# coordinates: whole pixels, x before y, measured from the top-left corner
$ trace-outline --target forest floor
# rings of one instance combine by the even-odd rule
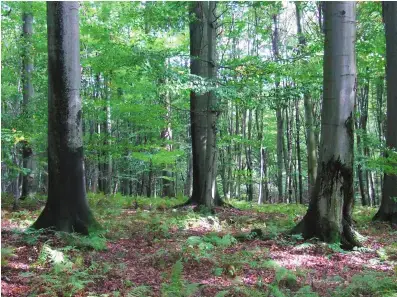
[[[305,206],[281,204],[255,206],[242,201],[233,203],[236,208],[220,208],[212,215],[203,211],[197,212],[188,207],[173,210],[172,206],[181,203],[182,199],[138,198],[117,196],[89,195],[90,205],[104,230],[86,237],[74,234],[54,233],[47,231],[33,231],[25,228],[32,224],[44,205],[45,197],[38,197],[22,201],[18,211],[12,211],[12,199],[3,196],[1,216],[1,236],[2,296],[178,296],[276,296],[397,296],[397,231],[384,223],[371,223],[375,208],[356,207],[354,214],[357,229],[363,237],[364,247],[351,251],[342,251],[338,245],[323,244],[315,240],[303,241],[301,236],[289,236],[284,233],[300,220],[305,212]],[[243,234],[248,234],[253,228],[262,229],[262,240],[254,236],[241,240]]]

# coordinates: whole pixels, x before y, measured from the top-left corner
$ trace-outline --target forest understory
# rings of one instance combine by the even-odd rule
[[[286,234],[305,213],[305,206],[290,204],[255,205],[242,201],[233,201],[234,208],[215,208],[215,214],[207,214],[205,210],[196,211],[191,206],[173,210],[173,206],[183,203],[184,199],[139,198],[118,196],[110,197],[99,194],[89,194],[89,201],[96,218],[103,228],[87,237],[71,234],[41,230],[33,231],[26,229],[34,222],[44,205],[45,197],[38,196],[21,202],[19,211],[12,211],[13,198],[8,197],[2,198],[2,296],[216,296],[397,296],[397,230],[388,224],[370,221],[377,209],[369,207],[356,207],[353,214],[356,228],[363,237],[363,247],[348,251],[341,250],[338,244],[326,244],[313,239],[305,241],[298,235],[291,236]],[[262,230],[259,237],[252,233],[253,229]]]

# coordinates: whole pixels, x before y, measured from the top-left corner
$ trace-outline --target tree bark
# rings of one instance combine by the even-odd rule
[[[299,203],[303,205],[303,192],[302,171],[301,160],[300,139],[300,125],[299,104],[299,100],[296,100],[295,102],[296,132],[296,150],[298,167],[299,193]]]
[[[216,41],[216,18],[215,14],[216,2],[203,2],[199,1],[191,3],[190,8],[190,13],[193,18],[190,24],[190,45],[191,65],[190,63],[191,74],[198,76],[202,79],[206,80],[206,90],[192,90],[190,97],[191,110],[190,114],[191,118],[192,149],[193,159],[193,190],[191,201],[200,205],[204,205],[210,209],[214,206],[221,204],[220,196],[217,192],[216,182],[217,166],[216,141],[216,133],[217,105],[215,93],[211,90],[216,73],[215,45]]]
[[[387,92],[387,114],[386,145],[388,149],[397,149],[397,129],[396,125],[397,111],[397,86],[396,82],[397,72],[397,2],[383,2],[383,14],[385,26],[386,40],[386,70]],[[377,220],[389,222],[393,224],[397,224],[397,174],[393,173],[385,173],[382,192],[382,200],[379,210],[373,219]]]
[[[96,224],[87,203],[84,176],[82,128],[82,114],[80,94],[80,66],[78,2],[47,2],[48,57],[48,87],[49,91],[48,102],[48,173],[49,177],[48,186],[48,197],[46,205],[33,227],[37,229],[46,228],[54,228],[59,231],[76,232],[87,234]]]
[[[33,89],[32,76],[33,70],[32,47],[33,21],[32,11],[25,11],[22,16],[23,26],[23,39],[24,41],[22,59],[23,68],[22,73],[23,94],[22,109],[22,113],[27,117],[28,109],[28,104],[33,95]],[[23,200],[32,194],[35,175],[34,174],[35,164],[34,164],[32,147],[28,141],[24,141],[22,148],[23,167],[29,172],[23,175],[22,184],[22,190],[20,199]],[[31,3],[27,3],[26,5],[31,9]],[[17,199],[15,203],[17,205]]]
[[[323,99],[321,127],[320,162],[316,183],[311,195],[309,208],[303,220],[294,228],[293,232],[302,234],[305,239],[315,237],[327,242],[341,242],[344,248],[350,248],[360,245],[356,232],[352,229],[352,211],[354,199],[353,190],[353,162],[354,122],[353,118],[356,76],[355,51],[356,2],[325,2],[324,6],[325,20],[325,29]]]
[[[283,171],[283,144],[284,140],[283,131],[283,121],[282,108],[280,102],[276,102],[276,109],[277,131],[277,178],[278,198],[278,202],[283,202],[283,177],[282,179]],[[277,14],[273,14],[273,26],[272,47],[274,58],[277,59],[279,58],[279,49],[278,45],[279,41],[278,22],[278,18]],[[276,100],[280,100],[279,95],[278,89],[281,82],[277,76],[275,84],[275,88]]]
[[[307,133],[306,142],[307,150],[308,172],[308,190],[309,196],[315,184],[317,172],[317,162],[316,141],[316,137],[314,132],[313,113],[313,106],[311,100],[310,94],[306,89],[304,92],[304,103],[305,117],[306,135]],[[296,9],[297,29],[299,45],[303,51],[306,46],[306,40],[303,33],[301,22],[301,16],[300,3],[295,1]],[[322,6],[321,2],[319,2],[319,22],[320,28],[322,25],[321,18]]]

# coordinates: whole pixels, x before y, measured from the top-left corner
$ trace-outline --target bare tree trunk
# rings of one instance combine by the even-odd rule
[[[161,137],[165,142],[164,148],[168,151],[172,151],[172,146],[171,142],[173,137],[172,135],[171,120],[171,99],[170,95],[167,90],[164,96],[166,108],[167,111],[165,117],[165,127],[161,133]],[[172,171],[169,170],[169,165],[166,165],[166,170],[163,170],[162,174],[164,177],[162,180],[163,184],[162,195],[164,197],[175,197],[174,184],[172,181]],[[168,66],[168,63],[165,64]],[[164,82],[167,83],[167,81]]]
[[[390,1],[392,2],[383,2],[383,13],[385,25],[386,39],[386,70],[387,92],[387,119],[386,142],[387,149],[397,149],[397,129],[396,125],[397,111],[397,86],[396,82],[397,72],[397,2]],[[375,220],[386,221],[397,225],[397,175],[395,171],[390,173],[385,173],[382,194],[382,200],[379,210],[374,218]],[[388,153],[386,153],[387,158]]]
[[[215,54],[216,32],[216,18],[215,14],[216,2],[193,2],[190,6],[190,13],[194,18],[190,24],[190,35],[191,73],[204,79],[207,79],[207,89],[203,94],[203,90],[192,90],[190,98],[191,110],[191,124],[192,144],[193,166],[193,190],[191,201],[211,208],[215,205],[221,204],[216,185],[217,165],[216,140],[216,133],[217,105],[215,93],[212,89],[214,86],[213,80],[216,74],[216,61]]]
[[[192,154],[190,153],[189,152],[188,159],[187,176],[185,185],[184,194],[185,195],[189,197],[191,197],[193,189],[193,173],[192,158]]]
[[[283,195],[283,177],[282,179],[283,171],[283,144],[284,140],[283,131],[283,119],[281,103],[277,102],[276,112],[277,126],[277,176],[278,198],[278,202],[284,202]],[[278,18],[277,14],[273,14],[273,26],[272,47],[274,58],[277,59],[279,58],[279,49],[278,45],[279,41],[278,22]],[[276,100],[280,100],[279,95],[278,89],[280,84],[280,81],[278,77],[276,80],[275,87]]]
[[[22,77],[23,90],[22,113],[27,114],[28,110],[28,104],[33,95],[33,88],[32,77],[33,69],[32,46],[33,22],[33,16],[31,11],[26,11],[22,15],[23,27],[23,38],[24,42],[23,49],[22,62],[23,66]],[[35,175],[34,177],[35,163],[33,159],[33,153],[32,148],[28,141],[24,141],[22,148],[23,168],[29,172],[23,175],[22,184],[22,191],[20,199],[23,200],[32,194],[33,190]],[[31,3],[25,4],[29,6],[29,10],[31,9]],[[17,199],[14,206],[17,207]]]
[[[295,228],[293,232],[302,233],[305,239],[315,237],[327,242],[341,242],[346,249],[361,245],[352,226],[352,212],[354,199],[353,190],[353,167],[354,117],[353,119],[356,75],[355,52],[355,32],[356,2],[325,2],[324,7],[325,17],[324,76],[320,155],[320,165],[315,187],[312,192],[309,208],[304,218]]]
[[[313,107],[310,96],[309,92],[305,90],[304,95],[304,103],[305,117],[306,135],[307,133],[306,142],[307,150],[308,172],[308,191],[310,195],[315,183],[317,172],[317,162],[316,141],[316,137],[314,132],[313,113]],[[301,16],[300,3],[295,1],[296,9],[297,29],[299,44],[302,50],[305,50],[306,45],[306,41],[303,32],[301,24]],[[321,17],[322,9],[322,3],[318,1],[319,21],[320,28],[322,31],[322,15]]]
[[[303,192],[302,171],[301,161],[300,144],[300,126],[299,105],[299,100],[296,100],[295,102],[296,130],[296,150],[298,166],[298,170],[299,190],[299,203],[303,205]]]
[[[33,226],[37,229],[52,227],[60,231],[88,234],[91,228],[96,225],[86,199],[83,158],[82,119],[82,114],[80,94],[80,77],[79,22],[78,18],[79,2],[47,2],[48,55],[48,88],[49,92],[48,113],[48,198],[45,208]]]

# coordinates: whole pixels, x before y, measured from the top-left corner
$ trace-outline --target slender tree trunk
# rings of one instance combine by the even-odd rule
[[[171,99],[170,95],[167,90],[164,96],[166,107],[165,123],[165,127],[161,133],[161,137],[165,142],[164,146],[165,150],[171,152],[172,150],[172,146],[171,142],[173,137],[172,135],[171,120]],[[162,196],[165,197],[174,197],[175,195],[174,189],[174,185],[172,181],[172,171],[168,167],[170,165],[166,165],[166,170],[163,170],[162,175],[165,177],[162,179],[163,183]],[[168,64],[166,62],[166,67]],[[167,81],[164,82],[167,83]]]
[[[48,113],[48,198],[45,208],[33,226],[37,229],[52,227],[59,231],[76,232],[87,234],[95,223],[86,199],[83,158],[82,121],[82,114],[80,94],[80,66],[78,2],[47,2],[48,57],[48,88],[49,92]]]
[[[33,16],[31,11],[25,11],[22,16],[23,26],[23,37],[24,43],[22,59],[23,68],[22,73],[23,96],[22,107],[22,113],[27,115],[28,111],[28,104],[33,95],[33,88],[32,77],[33,69],[32,46],[33,22]],[[22,148],[23,167],[29,172],[23,175],[22,184],[22,191],[20,199],[22,200],[28,197],[33,191],[34,181],[35,177],[34,175],[35,167],[32,148],[28,141],[24,141]],[[31,9],[31,3],[27,3],[26,5]],[[17,199],[14,206],[17,207]]]
[[[193,189],[193,172],[192,159],[192,155],[193,154],[189,153],[188,158],[187,175],[184,192],[184,195],[191,197]]]
[[[353,119],[356,75],[355,52],[355,26],[356,2],[325,2],[324,7],[325,17],[324,76],[320,155],[320,165],[315,187],[312,192],[309,208],[304,218],[295,228],[293,232],[302,233],[304,238],[316,237],[327,242],[341,242],[345,248],[361,245],[352,226],[352,212],[354,199],[353,186],[353,167],[354,117]]]
[[[306,135],[307,133],[306,141],[307,151],[308,173],[308,191],[310,195],[315,183],[317,172],[317,166],[316,137],[314,132],[313,111],[313,107],[310,96],[309,92],[305,90],[304,93],[304,103],[305,117]],[[301,22],[301,11],[299,2],[295,2],[296,8],[297,29],[299,44],[302,50],[305,50],[306,46],[306,41],[303,32]],[[322,31],[322,3],[318,1],[319,21],[319,26]]]
[[[282,179],[283,171],[283,120],[281,108],[276,109],[277,129],[277,177],[278,197],[278,201],[279,203],[283,202],[283,177]]]
[[[277,135],[277,178],[278,198],[278,202],[284,202],[283,195],[283,177],[282,179],[283,171],[283,144],[284,140],[283,131],[283,121],[282,108],[280,103],[276,102]],[[273,54],[276,60],[279,58],[279,45],[278,18],[277,14],[273,14],[273,29],[272,44]],[[276,79],[275,88],[276,100],[280,100],[279,95],[278,89],[280,84],[279,78]]]
[[[247,191],[247,200],[252,202],[253,198],[253,176],[252,172],[253,170],[252,153],[252,149],[250,144],[252,137],[252,111],[251,109],[247,109],[248,116],[247,131],[247,137],[248,143],[245,147],[246,151],[246,155],[247,177],[246,183]]]
[[[242,189],[240,188],[241,182],[242,162],[241,151],[242,147],[241,143],[237,143],[235,149],[237,167],[237,171],[236,194],[237,199],[240,199],[241,194],[240,190]],[[240,136],[240,134],[242,134],[240,130],[240,119],[239,114],[240,114],[238,106],[236,104],[236,136]]]
[[[387,92],[387,118],[386,141],[386,145],[388,149],[397,149],[397,129],[396,125],[397,111],[397,86],[396,82],[397,74],[397,2],[390,1],[392,2],[383,2],[383,13],[385,25],[386,39],[386,70]],[[374,218],[375,220],[386,221],[397,225],[397,175],[395,171],[391,173],[385,173],[382,192],[382,200],[379,210]],[[386,157],[389,155],[386,152]]]
[[[299,99],[295,101],[296,131],[296,150],[298,167],[298,171],[299,189],[299,203],[303,205],[303,192],[302,171],[301,161],[300,142],[300,126],[299,105]]]

